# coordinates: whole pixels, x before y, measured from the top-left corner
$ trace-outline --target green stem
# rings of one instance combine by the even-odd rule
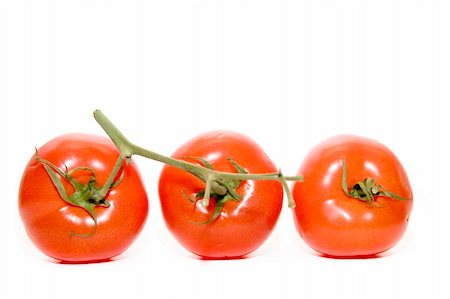
[[[286,179],[280,170],[278,174],[279,178],[279,179],[285,190],[289,190],[289,187],[287,183]],[[291,192],[287,192],[288,202],[288,207],[291,208],[295,208],[296,206],[296,204],[294,200],[293,196]],[[303,180],[303,179],[304,178],[300,179]]]
[[[235,173],[231,173],[219,171],[215,171],[215,173],[224,178],[227,178],[243,180],[280,180],[280,176],[278,172],[274,173],[259,173],[253,174]],[[282,177],[287,181],[302,181],[304,177],[300,176],[290,176],[286,177]]]
[[[121,153],[121,160],[116,163],[116,167],[108,180],[109,184],[105,184],[105,188],[111,184],[117,173],[124,157],[128,158],[133,155],[137,155],[161,162],[186,171],[196,176],[205,182],[207,190],[211,193],[223,193],[223,185],[215,183],[226,179],[249,180],[273,180],[280,181],[284,188],[287,194],[289,203],[289,207],[296,207],[288,185],[286,181],[303,181],[303,176],[291,176],[285,177],[279,173],[272,173],[252,174],[224,172],[206,168],[199,165],[190,163],[186,161],[171,158],[157,153],[131,143],[105,115],[99,110],[94,110],[94,117],[99,124],[112,140]],[[207,205],[209,198],[206,198],[202,203]]]
[[[182,169],[195,175],[204,180],[205,180],[209,172],[215,172],[211,170],[198,165],[194,164],[181,160],[171,158],[157,153],[135,145],[131,145],[134,152],[134,154],[151,159],[157,161]]]
[[[99,191],[99,196],[102,198],[106,198],[106,196],[108,192],[113,185],[114,184],[114,180],[117,176],[118,173],[122,167],[123,163],[124,158],[125,160],[125,155],[122,154],[122,151],[117,160],[113,169],[106,182]]]
[[[211,191],[212,179],[210,178],[206,180],[206,183],[204,195],[202,202],[203,207],[207,207],[209,204],[210,197],[211,195]]]

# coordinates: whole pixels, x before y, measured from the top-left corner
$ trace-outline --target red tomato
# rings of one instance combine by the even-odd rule
[[[239,258],[257,249],[267,238],[274,228],[281,212],[283,193],[281,184],[277,181],[243,181],[236,190],[242,197],[240,201],[229,200],[224,205],[219,217],[212,221],[216,203],[213,198],[205,209],[201,203],[201,198],[192,203],[189,198],[194,199],[198,193],[205,189],[205,183],[193,175],[185,171],[166,165],[162,170],[159,183],[159,192],[163,217],[168,228],[177,240],[187,249],[193,253],[202,257],[214,259]],[[255,142],[241,134],[225,131],[216,131],[203,134],[194,138],[177,150],[172,157],[193,162],[200,158],[206,160],[216,170],[230,172],[238,171],[227,158],[231,158],[249,173],[270,173],[277,172],[275,165]]]
[[[129,165],[124,164],[122,181],[108,192],[106,197],[109,207],[98,206],[94,208],[97,221],[96,226],[93,218],[87,211],[80,207],[72,205],[63,200],[42,163],[33,155],[25,169],[22,179],[19,192],[19,211],[27,232],[34,244],[45,254],[63,262],[95,262],[107,260],[118,255],[127,249],[136,238],[144,226],[148,212],[148,202],[146,192],[136,165],[132,161]],[[38,155],[64,171],[69,171],[78,167],[89,167],[95,172],[97,186],[103,186],[112,170],[119,156],[119,152],[109,139],[93,135],[77,134],[68,134],[53,139],[38,150]],[[91,176],[90,172],[86,170],[74,171],[72,176],[81,183],[87,184]],[[71,194],[75,191],[65,180],[61,180],[67,193]]]
[[[293,184],[293,195],[297,205],[293,213],[296,226],[298,231],[308,245],[324,255],[336,257],[368,257],[386,251],[397,243],[405,232],[408,222],[413,203],[413,194],[406,173],[396,156],[385,146],[373,140],[361,137],[344,135],[331,138],[317,145],[305,158],[298,172],[304,176],[304,182]],[[374,179],[376,185],[383,186],[373,189],[374,193],[379,189],[387,190],[403,198],[403,200],[383,196],[375,195],[372,203],[347,196],[342,186],[343,172],[342,160],[346,163],[348,188],[368,177]]]

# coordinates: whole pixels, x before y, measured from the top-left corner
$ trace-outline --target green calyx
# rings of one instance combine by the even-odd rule
[[[350,197],[368,203],[366,204],[375,205],[375,197],[380,196],[387,197],[398,200],[408,200],[408,198],[404,198],[396,194],[385,189],[382,185],[376,184],[375,179],[368,177],[359,182],[355,183],[351,189],[348,188],[347,183],[347,169],[345,160],[342,160],[342,188],[345,194]]]
[[[53,184],[57,190],[60,197],[67,203],[73,206],[79,207],[83,209],[91,216],[94,221],[94,230],[88,234],[81,234],[71,233],[71,235],[82,237],[90,237],[95,233],[97,226],[97,218],[95,210],[95,207],[109,207],[110,205],[106,199],[107,193],[121,182],[124,176],[124,171],[122,171],[120,177],[116,180],[114,180],[115,176],[111,175],[108,183],[103,186],[97,186],[97,183],[95,173],[93,169],[86,167],[78,167],[70,170],[66,168],[63,170],[54,165],[49,161],[42,158],[38,155],[38,151],[36,149],[36,160],[40,162],[44,167]],[[81,171],[86,171],[90,173],[89,181],[86,183],[82,183],[74,178],[74,173]],[[68,195],[63,184],[62,179],[69,183],[73,188],[74,192]],[[116,170],[114,174],[118,174]]]
[[[201,204],[205,207],[209,206],[210,198],[215,198],[215,205],[214,212],[211,218],[204,222],[198,224],[208,224],[216,220],[220,215],[226,202],[230,200],[236,201],[240,201],[242,197],[236,190],[244,180],[237,178],[229,177],[219,180],[206,180],[206,185],[204,189],[196,193],[195,200],[190,198],[185,193],[181,194],[192,203],[194,203],[198,200],[202,200]],[[239,174],[247,174],[248,172],[236,162],[232,158],[228,158],[228,160]],[[214,170],[211,164],[206,160],[202,158],[192,157],[186,157],[199,162],[207,169]]]

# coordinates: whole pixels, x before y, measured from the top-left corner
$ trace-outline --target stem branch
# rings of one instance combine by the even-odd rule
[[[279,179],[284,189],[287,190],[289,190],[289,192],[287,191],[286,192],[288,199],[288,207],[291,208],[295,208],[296,206],[296,204],[292,194],[289,189],[289,187],[287,183],[286,178],[283,174],[282,175],[281,169],[278,174]],[[302,177],[301,181],[303,179]]]
[[[202,202],[202,206],[205,207],[207,207],[209,204],[209,202],[211,194],[211,189],[212,179],[210,178],[209,177],[206,181],[206,183],[204,195]]]
[[[115,179],[123,164],[123,160],[125,159],[125,155],[121,153],[115,164],[113,169],[106,182],[99,191],[99,196],[102,198],[106,198],[106,196],[108,192],[113,185],[114,183],[114,179]]]

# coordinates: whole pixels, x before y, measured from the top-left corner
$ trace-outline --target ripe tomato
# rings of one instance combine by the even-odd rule
[[[373,140],[355,136],[342,135],[331,138],[317,145],[305,158],[299,170],[304,177],[304,182],[293,184],[293,195],[297,205],[293,212],[296,228],[307,244],[317,251],[327,256],[340,257],[368,257],[386,251],[398,242],[406,229],[413,203],[413,194],[406,173],[396,156],[385,146]],[[373,200],[369,200],[363,196],[360,200],[347,196],[341,181],[347,183],[347,188],[351,188],[356,183],[362,181],[366,178],[372,178],[369,189],[373,196]],[[384,191],[392,196],[381,196],[380,191]],[[354,192],[364,193],[358,185]],[[344,162],[346,166],[347,173],[345,182]]]
[[[277,181],[254,181],[246,180],[239,184],[236,190],[241,196],[241,200],[230,200],[225,203],[217,218],[213,218],[217,202],[217,198],[211,200],[208,206],[204,207],[201,202],[201,194],[205,187],[205,183],[192,174],[174,167],[165,165],[161,173],[159,184],[159,193],[162,211],[165,222],[169,230],[182,245],[191,252],[204,258],[218,259],[233,258],[239,258],[255,250],[265,241],[272,231],[280,215],[282,204],[283,192],[281,184]],[[183,159],[193,162],[197,161],[201,165],[206,163],[216,170],[230,172],[237,172],[236,168],[228,158],[232,159],[249,173],[270,173],[277,172],[275,165],[255,142],[243,135],[227,131],[214,131],[197,136],[181,147],[173,154],[172,158]]]
[[[105,204],[93,208],[98,223],[85,209],[70,204],[63,200],[45,167],[43,163],[33,155],[24,171],[19,192],[19,211],[27,232],[33,242],[44,254],[64,262],[96,262],[110,259],[126,250],[136,238],[144,226],[148,212],[148,202],[146,192],[136,165],[132,162],[128,164],[123,163],[123,178],[118,185],[108,191]],[[82,134],[68,134],[55,138],[40,148],[37,152],[40,159],[44,159],[65,172],[72,171],[71,176],[80,183],[93,185],[91,180],[94,172],[96,186],[103,186],[112,170],[119,156],[119,152],[109,139],[98,136]],[[74,193],[74,188],[58,174],[57,178],[63,183],[64,188],[68,195]]]

